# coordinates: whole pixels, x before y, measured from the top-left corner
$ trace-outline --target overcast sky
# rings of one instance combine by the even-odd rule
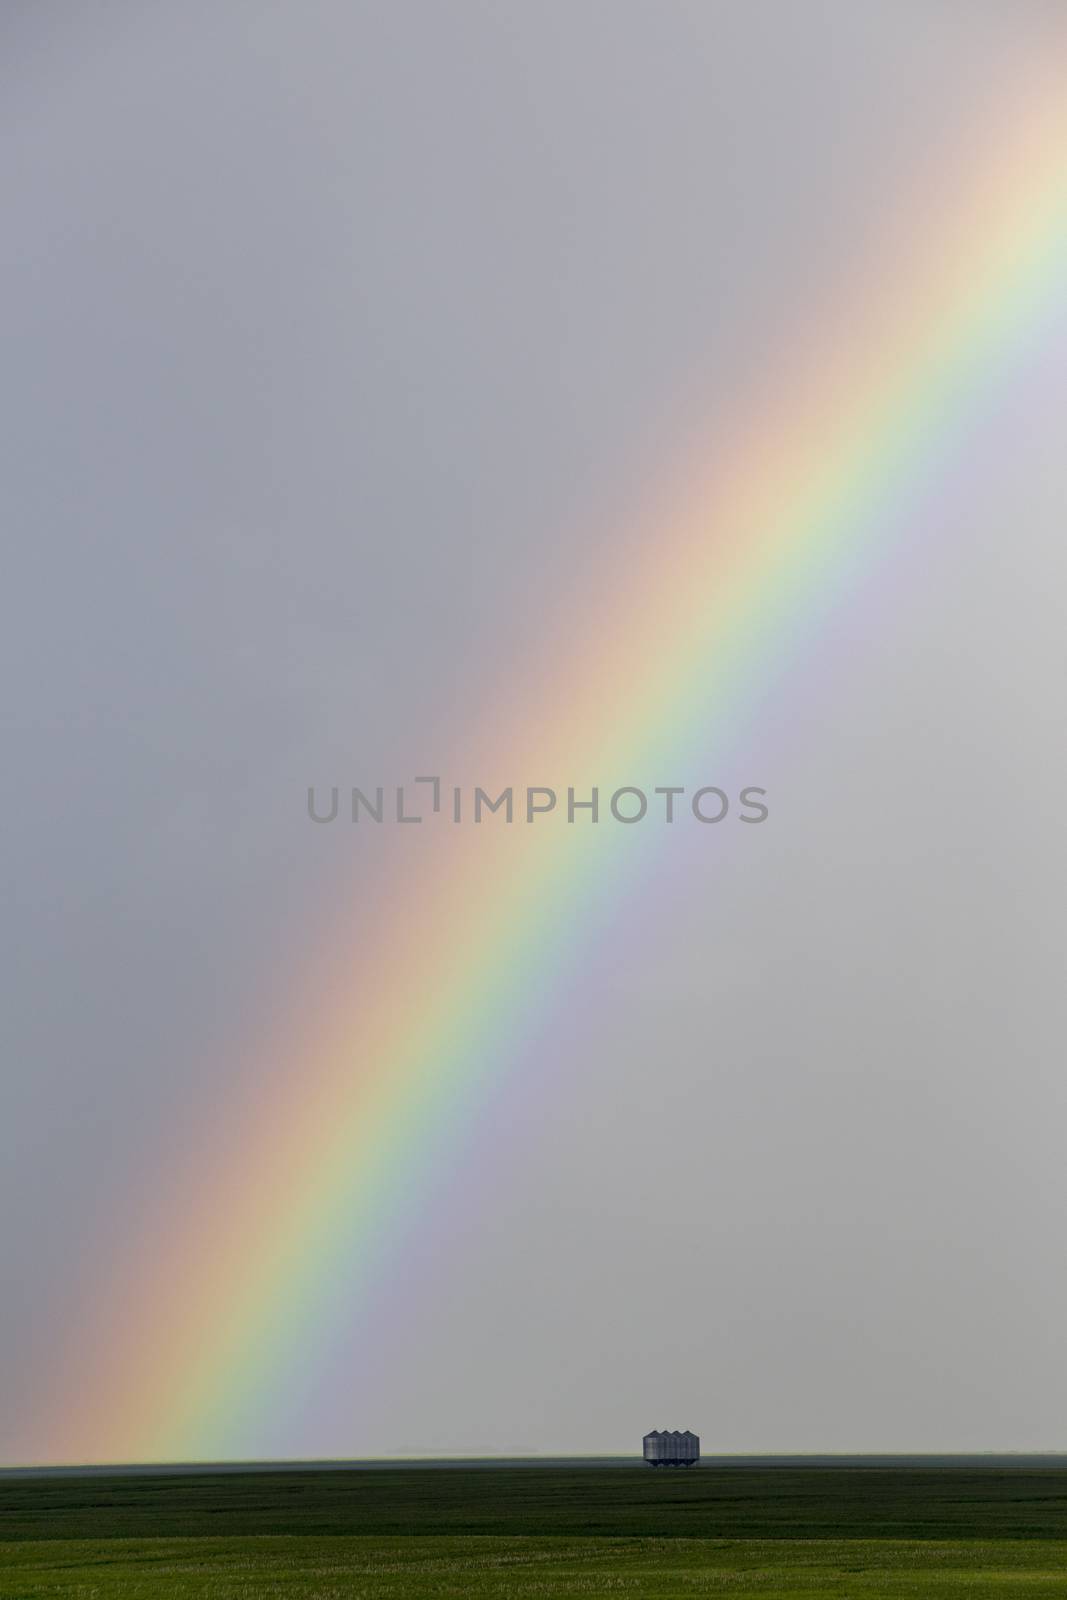
[[[188,1150],[275,1026],[322,935],[371,884],[381,904],[408,844],[307,822],[306,785],[383,784],[478,757],[489,705],[525,704],[547,663],[573,648],[574,592],[606,589],[656,532],[632,511],[725,426],[742,388],[775,381],[777,354],[836,293],[887,211],[901,209],[941,152],[964,153],[1066,45],[1053,5],[856,0],[287,3],[65,6],[7,3],[0,24],[3,374],[4,1034],[0,1166],[0,1411],[14,1421],[4,1459],[37,1458],[60,1349],[124,1246],[159,1151]],[[873,560],[764,695],[722,765],[713,740],[691,752],[685,780],[766,786],[773,810],[762,830],[680,831],[542,1008],[539,1059],[515,1055],[506,1111],[470,1140],[355,1318],[343,1298],[323,1308],[327,1336],[239,1454],[630,1450],[649,1427],[694,1427],[718,1451],[1067,1448],[1062,830],[1067,348],[1062,295],[921,494],[902,503]],[[418,843],[431,871],[443,832]]]

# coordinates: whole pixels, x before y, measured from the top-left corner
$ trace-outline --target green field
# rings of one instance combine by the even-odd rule
[[[662,1596],[700,1594],[743,1596],[1057,1596],[1067,1597],[1067,1468],[1058,1466],[911,1462],[888,1464],[707,1465],[691,1472],[654,1472],[639,1466],[492,1466],[61,1477],[0,1477],[0,1597],[210,1597],[214,1600],[359,1596]]]

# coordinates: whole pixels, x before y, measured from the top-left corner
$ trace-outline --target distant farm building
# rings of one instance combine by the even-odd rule
[[[700,1459],[700,1439],[695,1433],[688,1431],[660,1431],[656,1430],[645,1436],[643,1442],[644,1461],[652,1466],[690,1467]]]

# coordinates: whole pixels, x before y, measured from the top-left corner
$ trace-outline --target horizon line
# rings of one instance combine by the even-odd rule
[[[109,1474],[168,1474],[249,1471],[395,1468],[405,1466],[538,1465],[604,1463],[646,1466],[639,1451],[586,1453],[565,1451],[535,1450],[520,1452],[420,1452],[344,1457],[264,1457],[153,1461],[120,1461],[0,1464],[0,1478],[22,1476],[81,1476]],[[1057,1461],[1067,1466],[1067,1446],[1042,1449],[1013,1448],[894,1450],[724,1451],[702,1453],[696,1465],[713,1463],[820,1464],[827,1462],[976,1461],[1016,1462]]]

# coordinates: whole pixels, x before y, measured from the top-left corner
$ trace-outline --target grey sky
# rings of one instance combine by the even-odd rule
[[[716,3],[193,4],[7,7],[1,21],[5,504],[3,1114],[0,1121],[0,1390],[24,1440],[48,1391],[56,1344],[124,1230],[155,1150],[210,1118],[225,1069],[279,1019],[323,916],[382,868],[352,832],[309,828],[305,785],[386,781],[474,746],[489,690],[521,702],[548,652],[568,587],[632,557],[630,508],[754,370],[763,371],[937,151],[979,132],[1029,61],[1065,50],[1054,7],[885,0]],[[757,838],[673,840],[657,882],[580,974],[584,998],[545,1020],[551,1050],[465,1181],[406,1250],[405,1282],[384,1284],[351,1367],[347,1329],[250,1446],[272,1454],[627,1449],[650,1427],[693,1427],[721,1450],[1056,1448],[1067,1442],[1065,1377],[1062,753],[1066,346],[1062,304],[1045,340],[974,422],[974,436],[748,732],[732,775],[772,790],[773,819]],[[649,1178],[676,1159],[686,1180]]]

